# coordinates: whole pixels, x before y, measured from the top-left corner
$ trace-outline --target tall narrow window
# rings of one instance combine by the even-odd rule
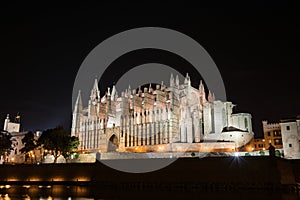
[[[222,110],[222,117],[223,125],[222,123],[223,127],[227,126],[229,125],[225,122],[228,121],[226,119],[226,115],[224,107]]]
[[[244,118],[245,128],[248,132],[248,123],[247,118]]]

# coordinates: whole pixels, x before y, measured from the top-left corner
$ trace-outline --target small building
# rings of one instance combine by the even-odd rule
[[[11,163],[24,163],[25,161],[25,154],[20,151],[24,146],[25,145],[21,142],[24,137],[28,132],[29,131],[21,131],[20,133],[20,122],[21,121],[17,120],[13,122],[12,123],[8,114],[4,122],[4,126],[3,130],[8,132],[11,135],[12,147],[11,151],[4,157],[0,157],[0,163],[6,162]],[[32,151],[31,156],[31,160],[41,160],[41,151],[42,150],[39,149]],[[35,139],[36,139],[41,135],[41,131],[37,131],[34,135]],[[15,117],[17,118],[18,117],[19,119],[19,116]]]
[[[265,139],[263,138],[254,138],[253,141],[253,151],[257,151],[266,150],[266,146]]]
[[[300,116],[296,117],[298,118],[293,119],[289,119],[281,120],[280,127],[281,125],[282,137],[284,153],[284,157],[288,159],[300,159]]]
[[[281,131],[281,127],[280,123],[268,123],[267,119],[266,121],[265,119],[263,122],[262,120],[263,128],[265,143],[265,149],[268,149],[270,144],[276,148],[277,149],[282,149],[283,147]]]

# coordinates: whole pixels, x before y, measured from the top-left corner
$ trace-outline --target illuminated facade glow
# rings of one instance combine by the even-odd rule
[[[300,159],[300,120],[299,116],[295,119],[285,120],[281,120],[280,126],[281,126],[282,135],[283,147],[284,153],[284,157],[288,159]]]
[[[155,152],[186,151],[213,151],[215,145],[220,149],[235,149],[243,146],[250,142],[253,137],[251,115],[247,113],[241,113],[233,114],[232,110],[234,106],[231,102],[223,102],[215,99],[215,95],[211,92],[206,96],[204,86],[201,80],[198,90],[192,86],[190,78],[187,73],[183,84],[180,84],[178,76],[175,78],[171,75],[169,86],[162,84],[153,89],[150,84],[149,88],[135,90],[128,87],[119,97],[115,87],[109,88],[104,96],[100,98],[100,93],[97,79],[95,81],[87,107],[83,108],[80,91],[79,92],[73,112],[72,131],[71,129],[72,136],[79,136],[80,143],[79,150],[85,152],[85,151],[104,152],[112,151],[127,152]],[[230,147],[217,145],[218,142],[231,143]],[[207,147],[206,144],[214,144]],[[170,148],[174,145],[177,148]],[[193,146],[192,150],[189,146]]]

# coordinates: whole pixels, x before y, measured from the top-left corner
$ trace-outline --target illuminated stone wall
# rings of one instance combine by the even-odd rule
[[[203,142],[205,139],[205,135],[213,133],[221,135],[223,128],[228,126],[232,126],[243,131],[252,132],[251,118],[251,114],[238,114],[232,115],[232,102],[226,102],[216,101],[213,93],[209,92],[207,99],[202,81],[197,89],[192,87],[190,78],[187,73],[183,84],[179,83],[178,75],[175,80],[171,74],[170,83],[170,87],[163,84],[158,85],[154,88],[150,86],[145,88],[131,89],[130,86],[119,96],[114,85],[112,90],[108,89],[105,95],[101,99],[97,79],[95,81],[87,108],[83,108],[80,91],[73,112],[72,135],[79,137],[80,141],[79,150],[88,151],[98,151],[102,152],[111,151],[134,151],[139,152],[141,148],[144,151],[158,151],[158,147],[165,144],[179,143],[180,144],[191,144]],[[222,140],[229,142],[235,142],[231,139],[239,140],[239,133],[235,130],[235,136],[231,138],[225,134]],[[179,151],[178,149],[172,150],[164,147],[165,151]],[[240,117],[244,124],[247,119],[247,125],[240,123]],[[220,139],[215,137],[211,139],[216,141]],[[236,144],[240,145],[240,141]]]
[[[285,120],[280,123],[281,127],[282,135],[283,146],[284,152],[284,157],[288,159],[300,159],[300,120],[298,119],[294,119],[296,120]]]
[[[268,150],[270,142],[276,149],[280,149],[283,148],[282,138],[281,129],[280,123],[268,123],[268,121],[262,121],[263,127],[264,136],[265,142],[265,146]]]

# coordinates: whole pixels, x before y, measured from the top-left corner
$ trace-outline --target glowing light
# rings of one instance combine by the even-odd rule
[[[30,185],[24,185],[21,187],[27,188],[27,189],[31,187]]]
[[[77,181],[89,181],[91,180],[87,177],[79,177],[78,176]]]
[[[237,153],[236,151],[234,154],[235,157],[238,157],[239,155],[238,151]]]
[[[28,180],[30,181],[40,181],[40,179],[36,177],[33,177]]]
[[[11,158],[11,162],[12,160],[14,163],[15,158],[13,158],[15,157]]]
[[[49,186],[48,184],[47,188],[51,188],[50,184]]]
[[[4,196],[4,200],[10,200],[11,199],[8,194],[5,194]]]
[[[5,188],[8,189],[12,186],[9,185],[5,185]]]
[[[158,151],[164,151],[165,150],[164,146],[159,146],[157,150]]]
[[[63,181],[65,180],[61,177],[56,177],[52,178],[52,181]]]
[[[7,181],[18,181],[18,179],[14,178],[8,178]]]

